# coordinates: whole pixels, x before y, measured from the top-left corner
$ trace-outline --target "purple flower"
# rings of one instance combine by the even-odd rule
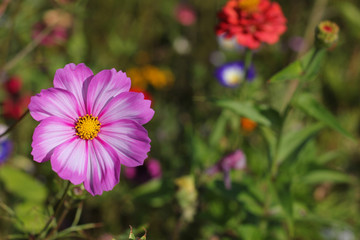
[[[11,141],[5,136],[4,136],[0,138],[0,164],[4,163],[10,156],[12,152],[13,146]],[[7,129],[8,128],[4,125],[0,125],[0,134],[4,133]]]
[[[231,187],[230,170],[234,169],[239,170],[244,170],[246,167],[246,158],[244,154],[241,150],[237,150],[222,158],[218,163],[206,170],[206,174],[213,175],[219,173],[223,173],[224,175],[224,179],[225,187],[228,189],[232,188]]]
[[[148,181],[152,179],[159,178],[162,176],[162,172],[161,165],[159,161],[153,158],[146,160],[143,165],[135,168],[131,167],[129,167],[125,168],[125,175],[128,179],[140,184]]]
[[[255,77],[255,69],[253,65],[251,65],[247,71],[247,75],[245,78],[245,66],[244,62],[231,62],[223,65],[217,68],[215,72],[215,75],[218,80],[223,86],[227,87],[234,88],[238,86],[246,79],[251,82]]]
[[[86,190],[93,195],[100,195],[104,191],[109,191],[119,182],[120,174],[120,164],[131,167],[142,165],[150,149],[150,141],[147,131],[142,125],[150,121],[155,112],[150,108],[151,101],[145,100],[143,93],[129,92],[131,82],[125,73],[114,69],[101,71],[95,75],[85,64],[76,65],[72,63],[56,71],[54,79],[54,88],[47,89],[32,97],[29,106],[30,113],[35,120],[40,121],[33,134],[32,153],[35,161],[40,163],[50,160],[53,170],[62,178],[68,180],[75,185],[83,183]]]
[[[296,52],[300,52],[303,48],[305,44],[304,38],[300,37],[295,36],[295,37],[290,38],[288,42],[288,47],[292,50]]]

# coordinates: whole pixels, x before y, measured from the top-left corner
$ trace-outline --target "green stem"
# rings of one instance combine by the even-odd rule
[[[56,25],[52,25],[43,30],[38,36],[23,49],[13,58],[3,66],[1,70],[5,72],[11,69],[12,68],[21,60],[26,56],[39,45],[44,38],[52,31],[55,26]]]
[[[74,220],[71,226],[72,226],[72,227],[77,225],[79,223],[83,208],[83,201],[80,202],[75,215]]]
[[[51,216],[47,222],[42,230],[41,230],[36,239],[41,239],[40,237],[44,234],[52,222],[56,217],[58,215],[61,208],[64,202],[67,195],[67,192],[71,184],[71,182],[69,181],[66,186],[62,196],[59,203],[58,204],[54,214]]]
[[[29,113],[29,110],[27,110],[27,111],[23,113],[23,115],[18,119],[20,120],[18,120],[9,127],[5,132],[0,135],[0,138],[4,136],[14,129],[19,122]]]
[[[58,238],[64,237],[68,234],[74,232],[78,232],[84,230],[96,228],[102,227],[104,225],[101,223],[88,223],[90,224],[86,224],[78,226],[72,226],[60,232],[55,236],[49,239],[50,240]]]

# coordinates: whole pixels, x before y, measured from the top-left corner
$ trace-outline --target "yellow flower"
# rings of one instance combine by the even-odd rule
[[[171,72],[167,70],[162,70],[156,67],[151,65],[146,65],[148,66],[143,67],[143,74],[148,81],[154,88],[158,89],[162,89],[172,84],[174,80],[174,78]]]
[[[260,2],[260,0],[239,0],[239,8],[243,10],[248,12],[252,12],[256,11]]]
[[[127,76],[130,77],[130,78],[132,82],[132,87],[144,90],[146,90],[148,83],[147,84],[147,79],[144,77],[142,69],[138,68],[131,68],[126,71]]]

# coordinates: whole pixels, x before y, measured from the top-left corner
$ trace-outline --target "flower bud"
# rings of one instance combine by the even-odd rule
[[[339,28],[337,24],[333,22],[329,21],[323,21],[317,26],[316,31],[316,43],[317,47],[323,47],[328,48],[333,46],[338,40],[338,36]]]

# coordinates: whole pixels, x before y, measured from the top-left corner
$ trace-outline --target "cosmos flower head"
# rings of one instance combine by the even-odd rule
[[[268,0],[229,0],[223,8],[218,14],[219,23],[216,27],[216,35],[222,35],[223,33],[225,38],[231,38],[235,37],[238,43],[243,46],[252,49],[258,49],[262,43],[274,44],[278,41],[280,36],[286,31],[286,19],[283,14],[279,4]]]
[[[0,138],[0,165],[6,161],[10,156],[12,152],[13,146],[11,141],[10,141],[6,135]],[[6,125],[0,124],[0,134],[3,134],[7,129]]]
[[[238,61],[240,62],[233,62],[227,63],[219,67],[215,70],[215,75],[218,80],[222,85],[226,87],[233,88],[237,87],[246,80],[248,81],[252,81],[255,77],[256,73],[255,74],[255,69],[253,65],[250,65],[250,66],[246,74],[245,66],[244,62]]]
[[[40,123],[36,128],[33,135],[32,154],[34,161],[41,163],[49,160],[53,170],[62,178],[76,185],[83,183],[86,190],[93,195],[99,195],[112,189],[119,181],[121,164],[130,167],[142,165],[150,149],[150,141],[147,131],[142,125],[153,119],[154,111],[150,108],[151,100],[145,100],[143,93],[129,92],[131,81],[122,70],[118,72],[114,69],[101,71],[95,75],[85,64],[76,65],[72,63],[56,71],[53,83],[55,87],[43,90],[38,94],[32,97],[29,106],[31,116]]]

